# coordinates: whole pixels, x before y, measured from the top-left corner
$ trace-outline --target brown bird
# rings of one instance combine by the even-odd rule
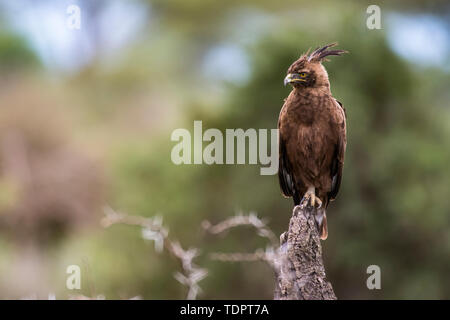
[[[322,63],[327,56],[340,55],[347,52],[343,50],[327,50],[338,43],[332,43],[316,50],[309,54],[309,50],[290,66],[284,81],[285,85],[289,84],[293,87],[281,110],[278,123],[279,133],[279,181],[282,192],[286,197],[293,197],[294,205],[304,207],[309,204],[317,207],[315,218],[321,239],[325,240],[328,235],[326,215],[326,209],[330,201],[336,198],[341,183],[346,145],[346,120],[345,111],[341,103],[332,96],[327,72]]]

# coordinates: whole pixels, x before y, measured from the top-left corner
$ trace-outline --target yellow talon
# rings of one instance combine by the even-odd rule
[[[315,194],[315,188],[313,187],[309,187],[302,200],[300,204],[301,208],[305,208],[310,202],[311,207],[315,207],[315,206],[317,202],[318,208],[321,208],[322,206],[322,200],[318,197]]]

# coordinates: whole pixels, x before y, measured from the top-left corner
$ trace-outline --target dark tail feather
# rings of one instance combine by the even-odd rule
[[[295,190],[293,196],[294,206],[300,205],[300,203],[301,199],[296,191]]]
[[[326,214],[326,210],[323,208],[321,208],[317,210],[316,214],[315,219],[317,226],[319,234],[320,239],[322,240],[326,240],[328,236],[327,221]]]

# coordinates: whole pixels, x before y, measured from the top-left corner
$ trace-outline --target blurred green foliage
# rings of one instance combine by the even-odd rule
[[[38,65],[38,60],[35,54],[29,47],[27,43],[23,38],[4,32],[0,32],[0,69],[4,72],[8,72],[15,69],[20,68],[29,68]]]
[[[397,56],[387,44],[386,29],[370,31],[365,26],[365,3],[354,2],[338,3],[328,1],[317,3],[291,1],[273,4],[269,2],[149,1],[161,25],[155,30],[152,23],[135,44],[125,49],[121,58],[106,67],[97,60],[77,74],[64,79],[58,84],[48,80],[44,70],[25,71],[13,84],[27,96],[29,88],[44,88],[52,93],[47,100],[50,108],[63,98],[73,120],[71,139],[86,155],[96,158],[106,176],[107,204],[116,209],[134,215],[152,216],[160,213],[173,239],[178,239],[185,248],[192,246],[200,248],[203,254],[195,261],[209,270],[209,276],[199,284],[204,289],[201,298],[270,299],[273,295],[273,273],[264,263],[227,263],[210,261],[209,252],[250,252],[266,243],[249,229],[234,230],[223,237],[207,236],[200,227],[203,220],[218,222],[238,212],[256,211],[260,217],[267,218],[277,235],[287,228],[293,202],[280,196],[277,176],[260,176],[259,166],[175,165],[170,161],[170,152],[175,143],[170,141],[171,132],[180,126],[193,131],[193,120],[203,120],[203,128],[276,128],[279,111],[290,89],[283,87],[282,81],[289,65],[306,49],[335,41],[350,53],[326,63],[334,96],[345,105],[348,124],[348,142],[343,182],[338,199],[329,206],[329,239],[323,243],[327,274],[339,298],[374,299],[411,298],[450,298],[450,268],[450,170],[450,115],[448,89],[450,82],[448,71],[414,65]],[[139,230],[129,226],[117,226],[104,230],[94,226],[86,231],[71,233],[51,257],[48,268],[59,295],[66,296],[64,266],[78,263],[84,271],[82,293],[86,295],[103,294],[108,298],[126,298],[140,295],[146,298],[184,298],[187,291],[172,277],[179,264],[165,254],[156,254],[152,243],[143,241]],[[205,78],[201,73],[202,59],[208,49],[224,42],[235,43],[245,49],[251,71],[247,81],[240,84]],[[9,35],[0,37],[0,64],[27,66],[37,60],[21,42]],[[366,286],[366,268],[374,263],[382,269],[382,290],[369,291]],[[256,35],[244,28],[255,12],[266,23]],[[3,260],[17,249],[2,238],[0,245]],[[397,5],[396,10],[424,10],[423,3],[418,2],[410,7]],[[443,3],[434,1],[428,9],[434,13]],[[3,282],[1,296],[8,296],[8,286]],[[14,100],[10,100],[6,108],[14,108]]]

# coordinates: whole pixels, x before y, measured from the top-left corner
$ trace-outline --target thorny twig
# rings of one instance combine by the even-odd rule
[[[68,300],[105,300],[106,298],[104,295],[100,294],[101,295],[86,296],[82,294],[78,294],[76,295],[70,295],[68,296]],[[38,300],[40,299],[36,293],[35,293],[19,298],[21,300]],[[49,294],[48,292],[47,300],[56,300],[56,295],[54,292],[50,292]],[[133,296],[135,297],[127,298],[120,298],[123,300],[140,300],[143,298],[140,296]]]
[[[209,221],[203,221],[202,226],[205,230],[212,234],[219,234],[227,231],[232,228],[240,226],[253,226],[256,230],[258,235],[262,237],[266,238],[270,241],[273,246],[278,246],[278,240],[275,235],[273,231],[269,228],[264,220],[259,218],[254,212],[250,212],[247,216],[240,213],[221,222],[213,226]]]
[[[71,295],[70,297],[69,295],[69,300],[104,300],[106,299],[104,295],[99,295],[91,297],[86,296],[82,295]],[[142,297],[138,296],[136,296],[126,299],[121,299],[124,300],[142,300]],[[55,300],[55,297],[53,297],[53,299],[48,298],[50,299],[48,300]]]
[[[147,240],[153,240],[155,243],[155,250],[160,253],[165,249],[175,257],[180,260],[183,272],[177,272],[173,275],[177,281],[188,287],[187,299],[194,300],[202,288],[197,284],[207,276],[207,269],[200,268],[193,263],[193,259],[199,255],[199,250],[195,248],[184,250],[179,243],[168,238],[168,230],[162,226],[162,217],[149,218],[138,216],[132,216],[118,212],[109,207],[104,208],[105,216],[101,221],[101,225],[106,228],[116,224],[125,224],[138,226],[142,227],[142,237]]]
[[[144,239],[155,241],[155,251],[162,252],[164,248],[180,261],[183,269],[183,273],[177,271],[174,275],[175,279],[188,288],[187,298],[192,300],[196,298],[201,289],[197,284],[207,276],[207,270],[196,266],[193,261],[199,254],[199,250],[195,248],[184,250],[178,242],[172,241],[168,238],[168,230],[163,227],[161,217],[148,218],[139,216],[132,216],[118,212],[109,207],[104,208],[105,216],[101,222],[102,226],[106,228],[116,224],[122,224],[133,225],[142,227],[142,235]],[[267,225],[265,221],[257,217],[256,213],[251,213],[247,216],[240,213],[213,226],[209,221],[203,221],[202,226],[206,231],[212,234],[220,234],[239,226],[251,226],[255,228],[258,235],[269,240],[270,245],[265,249],[258,249],[252,253],[213,253],[209,255],[211,259],[220,261],[237,262],[264,261],[277,270],[277,267],[278,241],[274,233]]]
[[[277,262],[278,248],[279,242],[274,233],[267,225],[265,221],[257,217],[255,213],[252,212],[248,215],[244,215],[240,213],[221,222],[213,226],[209,221],[204,221],[201,226],[208,232],[212,234],[219,234],[227,231],[232,228],[240,226],[253,226],[256,230],[259,236],[266,238],[270,241],[270,245],[267,246],[265,250],[261,248],[252,253],[213,253],[209,255],[211,259],[220,261],[237,262],[262,261],[269,263],[274,269],[277,269],[276,260]]]

